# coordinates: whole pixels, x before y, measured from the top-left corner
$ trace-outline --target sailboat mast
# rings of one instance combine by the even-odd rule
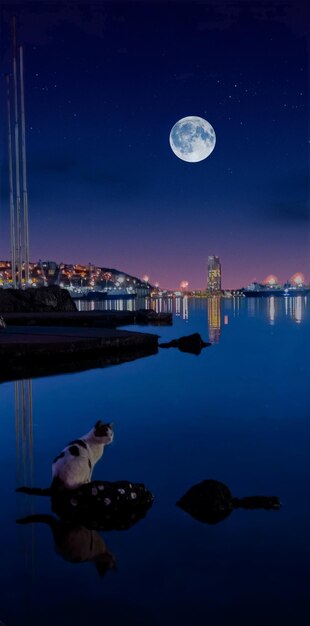
[[[23,51],[23,47],[19,46],[20,60],[20,90],[21,112],[21,124],[22,146],[22,169],[23,191],[24,228],[24,239],[25,261],[25,282],[27,286],[29,283],[29,239],[28,216],[28,201],[27,178],[26,149],[25,115],[24,90],[24,72]]]
[[[19,135],[18,112],[17,80],[17,70],[16,47],[16,17],[13,16],[13,66],[14,96],[14,114],[15,148],[15,162],[16,184],[16,199],[17,221],[17,257],[18,279],[18,287],[22,287],[22,247],[21,224],[21,209],[20,186],[19,150]]]
[[[10,102],[10,80],[9,75],[6,76],[7,94],[7,113],[8,135],[8,153],[9,175],[9,186],[10,208],[10,220],[11,242],[11,267],[12,279],[13,287],[16,288],[16,260],[15,237],[15,209],[14,204],[13,181],[13,172],[12,149],[12,134],[11,125]]]

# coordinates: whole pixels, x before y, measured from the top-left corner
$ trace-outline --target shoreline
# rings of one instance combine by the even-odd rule
[[[145,325],[172,325],[172,313],[157,313],[152,309],[140,309],[136,311],[78,311],[69,294],[57,286],[39,288],[35,291],[29,289],[0,294],[0,313],[1,317],[0,338],[0,382],[76,371],[115,364],[158,353],[158,335],[136,331],[119,330],[118,326]]]
[[[139,324],[148,325],[172,325],[172,313],[156,313],[152,310],[140,310],[135,311],[100,311],[96,310],[92,311],[36,312],[11,312],[2,314],[7,326],[22,326],[33,327],[37,326],[70,327],[105,328],[115,329],[115,327]]]
[[[117,364],[158,353],[158,335],[149,333],[126,331],[108,328],[96,328],[59,326],[56,328],[52,326],[9,326],[1,330],[0,337],[0,383],[19,379],[71,372]]]

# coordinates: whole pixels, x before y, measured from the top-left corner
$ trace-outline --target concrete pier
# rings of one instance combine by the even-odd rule
[[[115,328],[121,326],[138,324],[147,325],[172,325],[172,313],[155,313],[155,311],[142,310],[133,312],[129,311],[113,311],[80,311],[58,312],[22,312],[2,313],[7,326],[51,326],[72,327]]]
[[[155,354],[158,350],[158,336],[154,334],[131,332],[108,328],[73,327],[69,326],[10,326],[0,330],[0,382],[66,372],[78,371],[95,367],[101,367],[120,363],[151,354]]]

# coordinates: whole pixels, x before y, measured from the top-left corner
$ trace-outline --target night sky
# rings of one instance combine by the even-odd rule
[[[40,259],[114,267],[140,277],[147,274],[165,288],[177,288],[182,280],[188,280],[190,289],[206,287],[207,255],[217,254],[222,261],[223,287],[241,287],[272,272],[282,281],[301,270],[310,281],[309,148],[309,11],[306,3],[296,0],[235,2],[30,2],[1,4],[1,74],[10,70],[10,19],[16,13],[19,43],[25,44],[25,73],[30,239],[30,260]],[[185,163],[174,155],[169,145],[169,132],[176,121],[190,114],[206,118],[216,130],[217,144],[209,158],[198,163]],[[1,76],[1,170],[0,259],[10,257],[5,84]]]

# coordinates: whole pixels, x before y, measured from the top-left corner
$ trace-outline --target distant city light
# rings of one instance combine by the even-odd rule
[[[279,281],[278,282],[278,278],[274,275],[270,274],[263,280],[263,284],[267,285],[267,284],[271,286],[273,285],[277,285]]]
[[[142,279],[144,282],[148,283],[149,281],[149,276],[148,275],[144,275]]]
[[[291,283],[295,283],[297,285],[303,285],[305,281],[305,279],[304,275],[300,272],[299,273],[295,273],[291,278],[290,281]]]
[[[188,281],[184,280],[182,282],[181,280],[180,287],[180,288],[184,290],[185,289],[187,288],[189,284]]]

